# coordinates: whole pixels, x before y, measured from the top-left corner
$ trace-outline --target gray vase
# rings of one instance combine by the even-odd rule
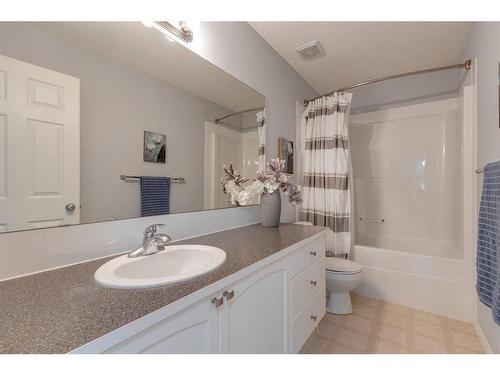
[[[263,193],[261,196],[260,204],[261,220],[262,226],[269,227],[275,227],[279,226],[281,210],[281,201],[280,194],[279,190],[277,190],[271,194],[267,193]]]

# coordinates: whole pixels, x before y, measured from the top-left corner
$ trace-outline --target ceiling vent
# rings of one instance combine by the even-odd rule
[[[310,61],[321,57],[325,55],[326,53],[323,47],[319,41],[315,40],[296,48],[296,52],[300,55],[302,59],[306,61]]]

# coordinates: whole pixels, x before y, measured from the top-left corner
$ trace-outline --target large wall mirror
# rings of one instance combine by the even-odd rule
[[[223,165],[232,162],[246,176],[257,175],[259,143],[258,122],[265,104],[265,97],[191,51],[180,43],[170,41],[164,34],[139,22],[0,22],[0,228],[1,232],[131,218],[154,214],[183,212],[232,206],[219,183]],[[166,189],[170,194],[159,199],[155,194]],[[147,199],[152,199],[156,204],[147,206]]]

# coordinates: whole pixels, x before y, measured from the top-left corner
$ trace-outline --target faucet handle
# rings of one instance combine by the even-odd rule
[[[154,224],[147,226],[144,232],[144,236],[148,236],[147,237],[155,235],[157,233],[157,229],[166,227],[166,225],[164,224]]]

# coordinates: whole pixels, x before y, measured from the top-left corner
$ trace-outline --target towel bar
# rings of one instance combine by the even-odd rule
[[[120,175],[120,179],[126,181],[132,180],[133,181],[139,181],[141,177],[140,176],[124,175]],[[187,180],[183,177],[170,177],[171,181],[177,183],[185,183],[186,181]]]
[[[362,221],[364,220],[365,222],[380,223],[384,223],[385,221],[385,219],[380,219],[368,218],[364,218],[360,217],[359,220]]]

